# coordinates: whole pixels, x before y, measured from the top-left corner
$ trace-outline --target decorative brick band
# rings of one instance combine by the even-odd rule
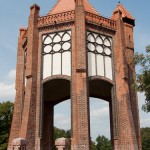
[[[39,28],[44,26],[51,25],[59,24],[61,23],[73,21],[75,20],[75,11],[67,11],[69,12],[60,13],[52,15],[45,16],[39,17],[38,22],[38,26]],[[87,12],[85,12],[86,21],[89,22],[96,23],[94,24],[100,25],[107,28],[111,29],[116,30],[116,21],[110,19],[97,15]]]
[[[76,69],[76,72],[79,73],[83,73],[87,71],[86,69]]]
[[[44,16],[39,18],[38,21],[38,27],[46,26],[49,25],[58,24],[66,22],[69,22],[75,20],[75,11],[67,11],[69,12],[60,13],[52,15]]]
[[[85,12],[86,21],[91,23],[95,23],[95,24],[103,26],[110,29],[116,30],[116,21],[110,19],[97,15],[87,12]]]

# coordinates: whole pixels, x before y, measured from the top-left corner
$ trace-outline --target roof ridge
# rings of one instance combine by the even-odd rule
[[[52,12],[59,3],[61,0],[57,0],[56,4],[53,6],[53,8],[47,13],[50,14]]]
[[[55,14],[60,13],[58,12],[62,13],[63,12],[75,10],[75,0],[58,0],[57,2],[53,7],[48,13],[48,15]],[[96,10],[91,4],[88,0],[83,0],[83,4],[85,9],[85,11],[90,12],[94,14],[101,15]]]
[[[88,2],[90,6],[94,9],[97,14],[99,14],[99,13],[92,5],[89,1],[90,0],[84,0]]]
[[[121,5],[125,11],[125,14],[128,15],[126,13],[129,13],[132,17],[132,15],[130,11],[125,8],[127,7],[125,7],[122,5]]]

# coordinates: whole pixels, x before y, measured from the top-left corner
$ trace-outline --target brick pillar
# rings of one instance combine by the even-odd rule
[[[73,53],[72,62],[72,81],[71,86],[72,109],[72,137],[72,150],[89,150],[90,148],[90,135],[89,110],[89,102],[88,85],[87,64],[86,40],[85,17],[84,12],[83,1],[81,0],[77,0],[76,2],[75,15],[75,51],[71,52]]]
[[[139,149],[142,149],[141,143],[140,128],[139,116],[138,103],[137,93],[133,87],[133,79],[135,79],[135,67],[133,63],[134,53],[134,49],[133,34],[133,30],[134,24],[131,24],[124,22],[124,27],[125,43],[125,48],[126,46],[125,53],[127,63],[128,75],[128,81],[129,89],[130,93],[129,93],[131,104],[131,108],[133,116],[134,125],[135,129],[136,137],[138,141]]]
[[[118,150],[139,150],[138,146],[138,142],[136,137],[136,133],[134,123],[134,117],[132,111],[130,94],[130,90],[129,86],[128,81],[130,77],[128,75],[128,67],[125,52],[125,45],[124,26],[123,21],[121,17],[121,13],[119,12],[118,11],[117,22],[117,31],[115,37],[114,57],[115,69],[116,90],[116,94],[118,106],[118,136],[117,141],[115,141],[114,149]]]
[[[45,102],[44,105],[44,118],[43,133],[42,139],[43,147],[42,145],[43,150],[53,150],[54,143],[53,138],[53,121],[54,109],[52,105],[48,105],[50,104]]]
[[[30,13],[28,25],[27,47],[27,54],[26,73],[26,77],[27,79],[25,91],[25,97],[23,115],[22,120],[22,124],[20,133],[20,137],[27,139],[29,141],[27,147],[27,149],[31,149],[31,150],[35,149],[35,137],[36,119],[36,105],[37,87],[37,74],[38,48],[38,34],[37,23],[39,14],[39,10],[40,8],[36,4],[30,7]]]
[[[20,35],[18,39],[18,46],[17,61],[16,78],[16,95],[15,99],[14,108],[13,116],[11,129],[9,139],[8,146],[8,150],[11,145],[13,139],[19,137],[19,133],[21,124],[22,112],[23,103],[24,87],[24,66],[25,68],[24,63],[24,50],[22,46],[23,39],[22,38],[24,34],[26,31],[26,29],[22,28],[20,30]]]

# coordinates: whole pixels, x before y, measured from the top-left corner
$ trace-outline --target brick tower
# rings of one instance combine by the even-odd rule
[[[132,86],[132,80],[135,76],[135,71],[134,66],[131,62],[133,58],[134,54],[133,29],[135,20],[129,12],[119,3],[113,13],[111,18],[105,18],[100,14],[89,4],[88,0],[59,0],[51,11],[45,16],[39,16],[40,7],[35,4],[30,8],[30,14],[27,29],[21,27],[18,42],[17,72],[16,77],[16,97],[13,118],[9,140],[8,150],[12,149],[12,140],[16,138],[22,138],[27,140],[27,150],[51,150],[54,144],[53,135],[53,128],[54,106],[59,103],[70,98],[71,100],[71,123],[72,133],[71,144],[72,150],[90,150],[89,97],[99,98],[109,102],[110,110],[111,138],[113,150],[141,150],[139,126],[139,117],[137,95]]]

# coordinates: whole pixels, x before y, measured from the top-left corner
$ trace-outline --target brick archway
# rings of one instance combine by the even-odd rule
[[[70,78],[71,77],[62,75],[58,75],[56,76],[51,76],[47,78],[44,80],[43,81],[43,100],[44,102],[48,102],[54,105],[56,105],[58,103],[62,102],[62,101],[70,98]]]
[[[44,150],[53,149],[54,143],[53,135],[54,121],[54,106],[59,103],[64,101],[70,98],[70,78],[71,77],[62,75],[59,75],[55,76],[51,76],[43,80],[43,113],[43,119],[42,136],[42,141]]]
[[[109,112],[110,126],[110,130],[111,140],[112,148],[114,148],[114,142],[115,136],[117,136],[116,128],[117,128],[117,116],[116,111],[113,110],[117,110],[117,107],[115,103],[114,97],[115,93],[114,86],[114,82],[113,82],[110,80],[106,78],[98,76],[94,76],[89,78],[89,91],[90,97],[101,99],[103,99],[103,100],[108,102],[109,104]],[[113,123],[116,122],[116,124]],[[115,118],[116,120],[114,120]]]
[[[89,91],[90,97],[98,98],[103,99],[107,101],[111,101],[112,93],[112,89],[114,85],[114,83],[110,80],[106,78],[98,76],[92,76],[94,77],[90,77],[89,80]]]

